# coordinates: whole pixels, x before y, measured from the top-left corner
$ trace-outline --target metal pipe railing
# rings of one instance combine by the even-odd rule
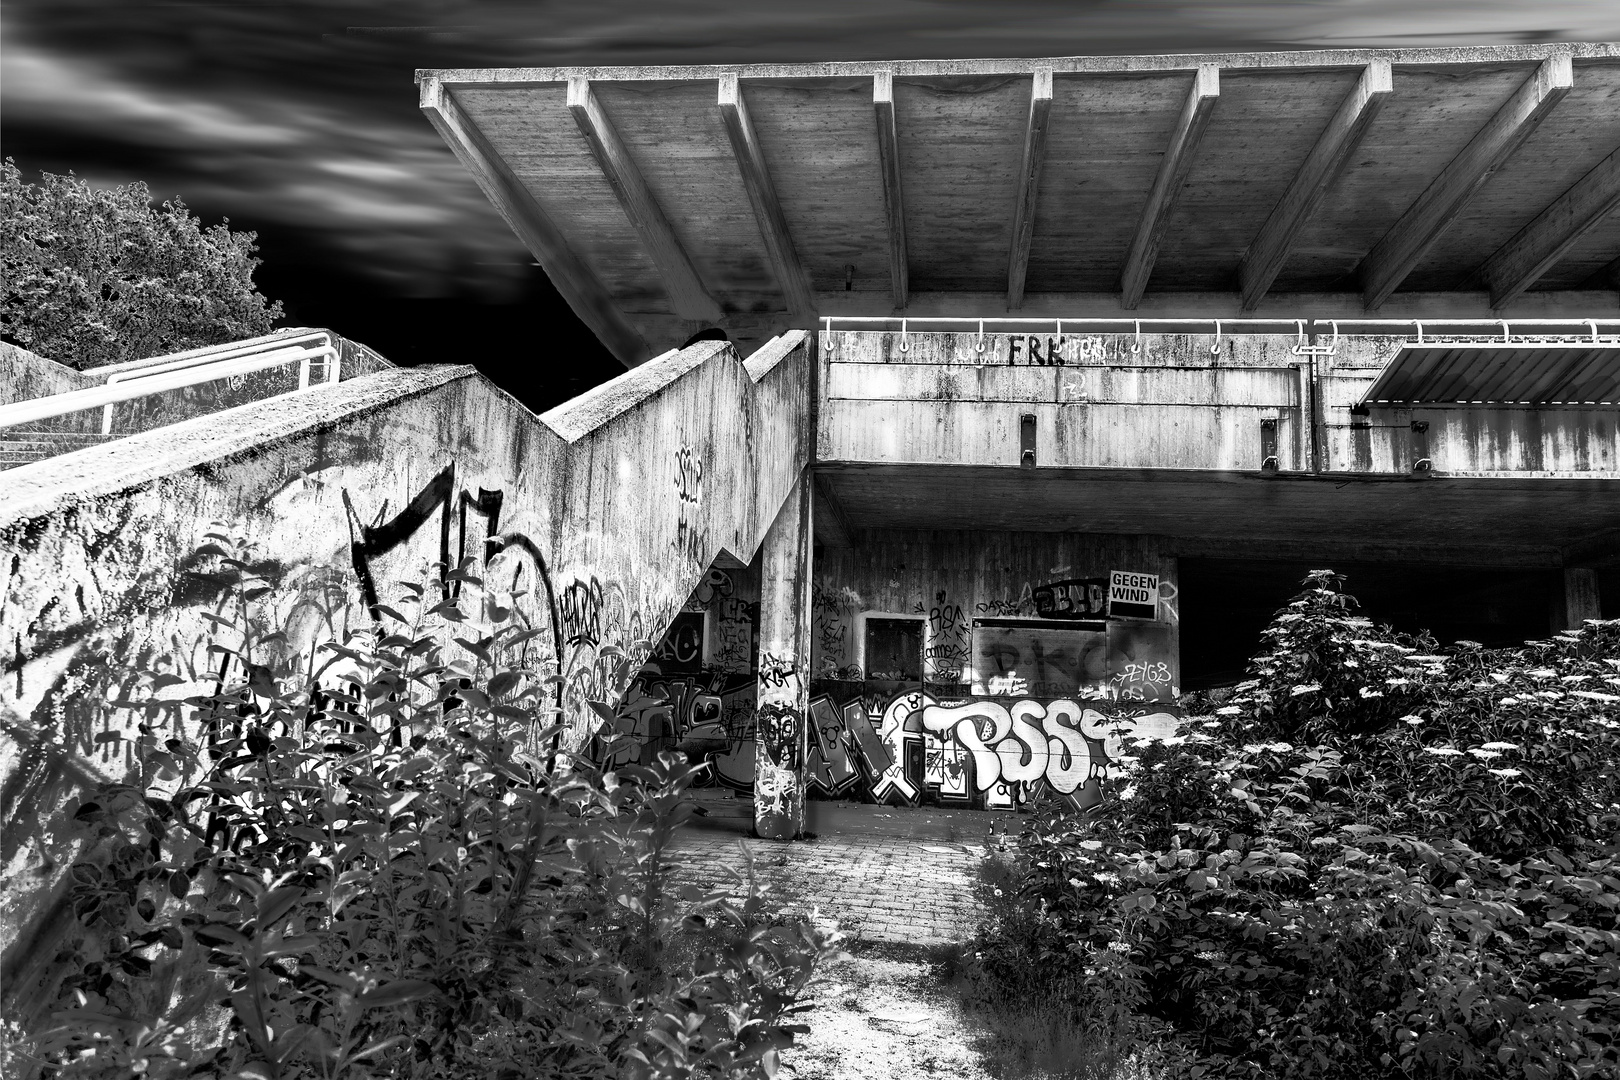
[[[1545,334],[1552,328],[1563,328],[1565,333],[1600,338],[1600,326],[1609,328],[1601,333],[1620,334],[1620,319],[1573,318],[1569,319],[1348,319],[1176,318],[1058,317],[826,316],[820,320],[825,331],[897,328],[902,334],[921,332],[933,326],[975,327],[982,336],[986,327],[1009,326],[1021,327],[1048,326],[1062,334],[1066,327],[1088,332],[1142,333],[1172,327],[1179,333],[1198,326],[1219,335],[1248,332],[1287,333],[1302,337],[1330,327],[1334,337],[1359,331],[1350,328],[1374,328],[1358,332],[1382,333],[1404,330],[1421,337],[1440,328],[1471,328],[1509,339],[1513,327],[1534,328],[1534,333]],[[1244,328],[1265,327],[1258,331]]]
[[[245,355],[213,357],[206,363],[184,366],[100,386],[0,406],[0,429],[96,408],[107,408],[114,404],[172,390],[252,373],[293,363],[300,363],[300,388],[306,387],[310,361],[321,355],[328,360],[328,382],[336,381],[338,352],[334,345],[324,347],[299,349],[282,347],[265,352],[250,352]]]
[[[173,371],[209,365],[241,357],[281,350],[303,343],[318,342],[328,353],[325,382],[333,382],[338,380],[340,356],[332,342],[330,332],[312,331],[305,333],[263,338],[230,346],[210,346],[178,353],[132,369],[117,371],[107,377],[107,385],[143,379]],[[102,434],[111,434],[115,402],[104,406]],[[310,362],[307,357],[301,364],[298,390],[306,389],[309,381]]]

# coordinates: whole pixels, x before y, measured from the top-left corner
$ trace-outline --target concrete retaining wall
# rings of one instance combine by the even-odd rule
[[[251,546],[253,568],[273,585],[256,603],[255,618],[287,635],[282,664],[304,663],[317,645],[369,620],[367,599],[391,600],[394,581],[417,576],[423,564],[489,553],[485,576],[528,590],[526,613],[559,664],[570,745],[581,745],[596,724],[587,700],[616,701],[646,657],[635,642],[659,638],[718,554],[749,560],[807,461],[810,341],[796,332],[773,341],[743,365],[729,344],[709,341],[665,356],[538,418],[468,367],[394,369],[206,416],[8,472],[0,509],[4,609],[0,614],[0,763],[5,821],[0,915],[7,1000],[49,1002],[55,944],[72,925],[62,873],[84,851],[62,808],[87,783],[129,775],[136,713],[109,705],[162,673],[178,678],[161,695],[178,700],[211,689],[220,667],[206,651],[210,616],[228,599],[213,577],[206,533],[222,527]]]

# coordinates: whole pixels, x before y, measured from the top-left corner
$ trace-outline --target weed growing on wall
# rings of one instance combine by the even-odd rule
[[[84,929],[63,953],[62,1006],[44,1032],[7,1033],[8,1072],[70,1077],[210,1076],[289,1080],[377,1077],[740,1077],[773,1074],[815,965],[834,945],[806,924],[773,924],[750,880],[743,898],[670,887],[667,844],[694,807],[686,794],[697,770],[675,754],[612,773],[554,754],[556,672],[534,662],[533,636],[466,565],[432,586],[408,586],[404,603],[380,609],[379,625],[321,649],[312,670],[284,660],[248,615],[260,585],[245,580],[236,617],[220,616],[215,649],[231,663],[214,692],[170,702],[148,693],[120,703],[143,711],[135,782],[105,785],[74,809],[97,853],[71,867],[73,909]],[[221,533],[211,554],[226,569],[246,575],[247,555]],[[163,718],[181,711],[194,717],[202,739],[179,737]]]
[[[1358,617],[1337,576],[1322,571],[1272,620],[1250,681],[1215,699],[1174,738],[1141,746],[1109,786],[1106,804],[1086,817],[1054,808],[1026,828],[1004,893],[1020,901],[998,910],[962,966],[982,987],[1057,1006],[1107,1039],[1152,1040],[1190,1055],[1183,1076],[1355,1078],[1371,1076],[1501,1078],[1605,1077],[1620,1074],[1620,625],[1601,622],[1517,649],[1488,650],[1466,643],[1441,651],[1427,638],[1406,638]]]

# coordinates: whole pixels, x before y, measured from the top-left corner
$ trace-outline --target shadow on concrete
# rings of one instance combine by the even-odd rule
[[[806,801],[806,832],[818,838],[864,837],[925,840],[980,844],[1020,830],[1025,816],[1011,812],[929,806],[912,808],[836,801]],[[686,827],[697,831],[753,837],[753,805],[750,798],[711,790],[694,792],[702,814],[692,819]]]

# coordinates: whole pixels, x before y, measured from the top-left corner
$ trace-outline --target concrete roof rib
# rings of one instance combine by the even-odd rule
[[[1561,316],[1614,307],[1610,268],[1620,253],[1620,109],[1620,43],[1448,48],[805,64],[420,70],[421,106],[584,321],[625,364],[634,366],[716,322],[748,348],[814,316],[955,316],[1178,317]]]

